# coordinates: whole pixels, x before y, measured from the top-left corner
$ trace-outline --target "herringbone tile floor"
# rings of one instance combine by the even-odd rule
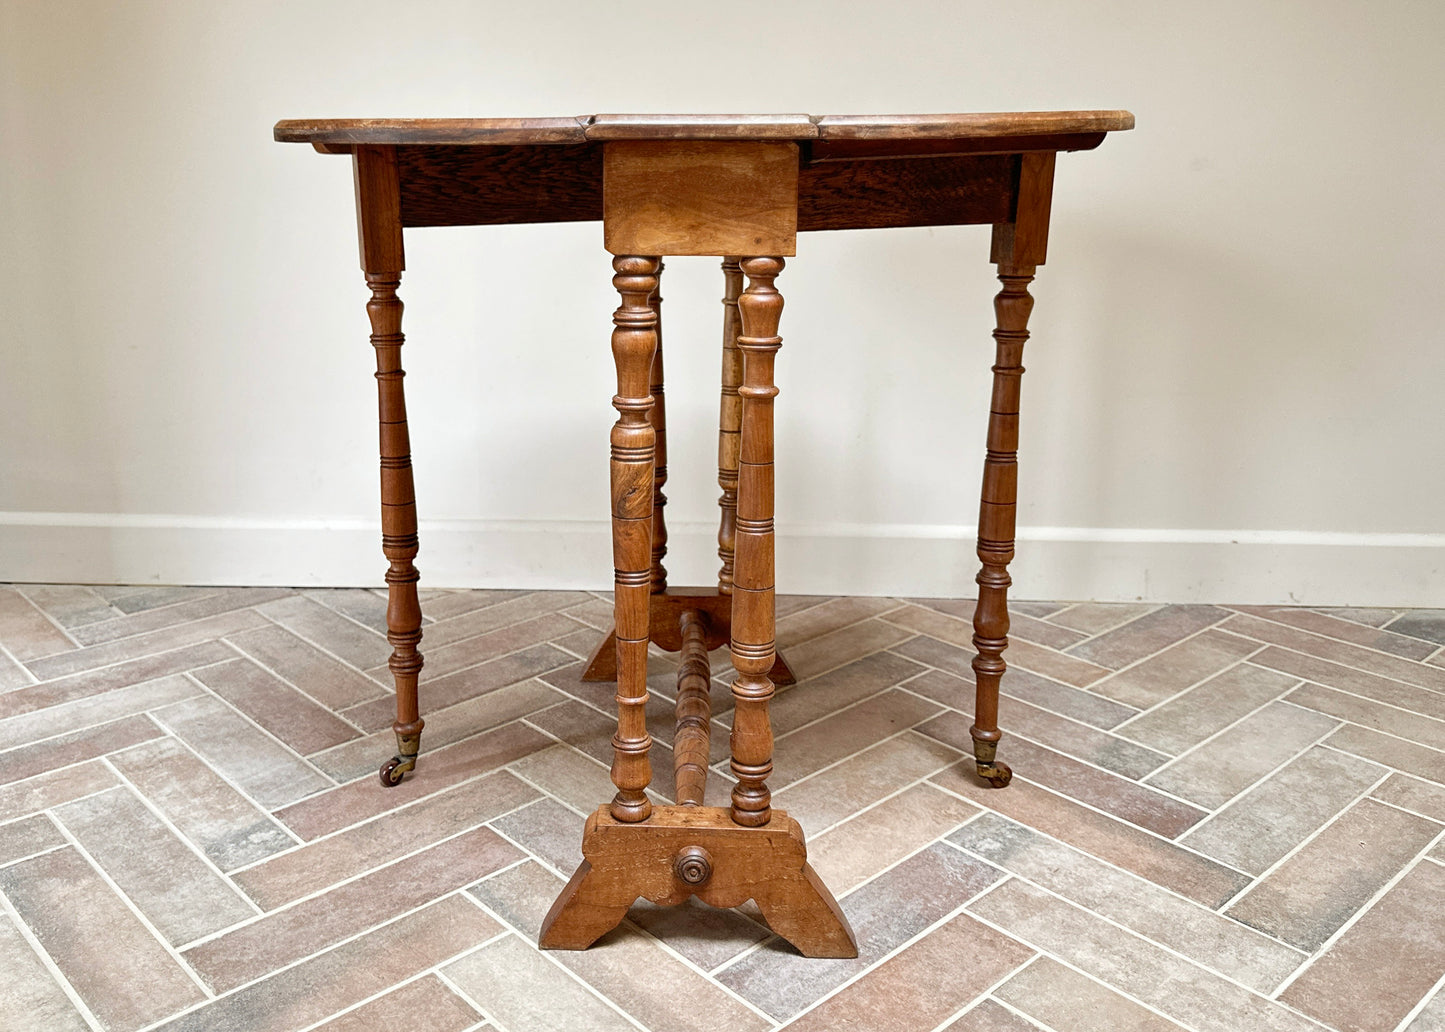
[[[428,591],[423,704],[428,723],[419,771],[390,791],[373,774],[392,747],[382,597],[370,591],[19,586],[0,593],[0,1029],[391,1031],[767,1030],[1164,1032],[1445,1030],[1445,612],[1017,603],[1001,752],[1017,773],[1005,791],[982,787],[967,757],[970,602],[855,598],[780,598],[779,640],[802,680],[776,698],[776,802],[802,821],[815,867],[841,900],[861,943],[858,961],[805,961],[777,943],[749,912],[636,908],[623,926],[588,953],[541,953],[533,946],[541,917],[578,860],[583,816],[609,797],[610,687],[580,683],[580,664],[611,620],[606,598],[577,592]],[[656,770],[667,771],[669,659],[656,661]],[[717,760],[725,753],[725,653],[719,652]]]

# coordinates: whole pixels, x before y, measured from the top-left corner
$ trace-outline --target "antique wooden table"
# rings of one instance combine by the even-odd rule
[[[1020,366],[1032,303],[1027,287],[1045,256],[1056,154],[1096,148],[1108,132],[1133,128],[1126,111],[880,116],[599,115],[580,118],[282,121],[274,138],[352,157],[361,251],[379,388],[383,549],[388,560],[390,665],[396,684],[398,753],[380,771],[389,786],[415,767],[423,725],[417,701],[422,618],[417,595],[417,525],[400,357],[404,228],[600,220],[620,299],[612,333],[619,417],[610,436],[616,627],[589,663],[588,678],[617,681],[618,721],[612,775],[618,794],[586,821],[582,864],[548,915],[539,940],[544,947],[584,949],[618,923],[636,899],[735,906],[752,897],[774,930],[808,956],[855,956],[855,939],[835,901],[810,868],[797,821],[769,807],[772,739],[768,709],[775,685],[793,680],[775,649],[773,530],[773,371],[783,299],[775,284],[802,231],[969,224],[992,224],[992,255],[1003,288],[996,297],[996,357],[978,533],[974,748],[979,776],[1001,788],[1012,774],[996,757],[998,693],[1009,624],[1006,599],[1014,543]],[[719,457],[721,569],[716,588],[668,588],[664,567],[666,466],[659,281],[665,255],[721,256],[725,282]],[[648,642],[681,653],[674,739],[675,806],[652,806],[646,706]],[[730,643],[734,663],[731,808],[702,806],[709,761],[708,650]]]

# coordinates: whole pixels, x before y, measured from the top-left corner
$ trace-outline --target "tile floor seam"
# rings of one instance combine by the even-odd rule
[[[0,758],[7,753],[50,743],[70,735],[94,730],[109,724],[143,715],[149,716],[156,710],[172,704],[189,701],[205,694],[198,688],[195,693],[181,698],[170,699],[159,705],[69,728],[59,732],[13,745],[0,748]],[[4,719],[16,719],[47,712],[69,704],[63,703],[53,707],[48,707]],[[104,697],[108,692],[101,695],[88,697],[71,701],[78,702],[85,702]],[[178,674],[166,675],[152,680],[158,681],[172,677],[183,676],[186,672]],[[136,687],[151,682],[140,682]],[[115,689],[121,691],[126,689]]]
[[[780,792],[810,780],[846,762],[859,756],[870,749],[915,730],[918,725],[914,724],[871,742],[867,745],[799,778],[788,782],[776,791]],[[709,767],[709,771],[724,775],[726,771],[719,769],[728,764],[730,760],[721,760]],[[917,723],[921,724],[939,715],[935,713]]]
[[[1375,796],[1370,796],[1371,801],[1380,805],[1435,824],[1445,825],[1445,818],[1425,814],[1409,808],[1398,803]],[[1411,777],[1413,776],[1396,771],[1390,767],[1391,775]]]
[[[1097,919],[1126,934],[1147,944],[1196,969],[1223,981],[1265,1004],[1295,1010],[1277,1000],[1236,980],[1227,974],[1181,953],[1172,947],[1157,941],[1105,915],[1081,905],[1026,877],[1010,872],[1012,876],[1068,906]],[[1089,973],[1066,959],[1056,955],[981,915],[971,912],[976,919],[1030,946],[1064,966],[1089,979],[1095,981],[1128,998],[1161,1017],[1197,1032],[1203,1032],[1182,1018],[1170,1016],[1149,1003],[1134,996],[1122,987],[1105,981]],[[1309,1020],[1322,1025],[1316,1018]]]
[[[1341,688],[1305,678],[1300,683],[1290,690],[1290,694],[1304,687],[1314,687],[1356,698],[1371,704],[1389,708],[1416,718],[1420,718],[1429,723],[1438,723],[1445,727],[1445,719],[1434,717],[1427,713],[1394,703],[1387,702],[1378,698],[1360,694],[1347,688]],[[1335,719],[1345,720],[1347,718],[1335,717]],[[1295,703],[1303,708],[1312,708]],[[1317,710],[1314,712],[1327,712]],[[1358,723],[1353,721],[1346,721],[1352,723]]]
[[[1029,1025],[1045,1032],[1058,1032],[1054,1026],[1048,1025],[1032,1017],[1011,1004],[996,996],[991,996],[987,998],[1007,1011],[1017,1016]],[[1043,953],[1038,956],[1048,956]]]
[[[88,628],[93,629],[107,623],[114,623],[153,613],[162,613],[167,610],[191,604],[198,603],[220,596],[228,590],[248,590],[247,588],[214,586],[207,594],[189,598],[183,598],[177,601],[158,606],[142,608],[130,613],[122,612],[122,615],[84,625]],[[176,626],[195,621],[182,621],[178,623],[169,624],[152,630],[164,630]],[[127,635],[122,637],[99,642],[94,644],[107,644],[113,641],[124,640],[125,637],[132,637],[136,635]],[[221,613],[231,612],[253,607],[249,605],[239,607],[235,610],[222,610]],[[295,589],[287,589],[278,588],[274,590],[291,590],[294,594]],[[83,644],[79,647],[94,647]],[[206,620],[210,616],[197,618]],[[149,631],[142,631],[137,633],[149,633]],[[192,587],[190,586],[175,586],[179,587]],[[209,614],[213,616],[222,614]]]
[[[214,643],[222,643],[220,638],[206,640],[169,648],[139,656],[129,656],[120,660],[50,678],[38,679],[32,684],[0,694],[0,698],[11,692],[39,686],[53,685],[66,680],[96,675],[128,664],[135,663],[148,659],[155,659],[160,657]],[[129,687],[135,684],[139,684],[158,679],[158,677],[148,677],[135,682],[115,688],[106,689],[98,694],[104,694],[109,691],[116,690],[121,687]],[[52,707],[45,706],[27,712],[38,712]],[[30,676],[34,676],[27,667],[26,671]],[[59,653],[55,655],[65,655],[69,653]],[[39,657],[43,659],[52,657]],[[158,675],[162,677],[171,675]],[[83,698],[96,696],[83,696]],[[64,705],[59,703],[55,705]]]
[[[365,670],[346,660],[325,646],[275,619],[268,614],[256,609],[255,611],[272,626],[289,634],[328,658],[354,672],[371,682],[381,685],[385,692],[388,687],[370,676]],[[245,658],[252,658],[248,653]],[[355,704],[362,706],[365,702]],[[333,710],[339,714],[340,710]]]
[[[79,993],[60,969],[28,924],[21,917],[5,893],[0,892],[0,910],[16,927],[19,933],[39,962],[78,1013],[94,1032],[108,1032],[91,1010]]]
[[[1204,914],[1226,919],[1235,925],[1285,948],[1298,955],[1299,963],[1303,963],[1311,954],[1269,933],[1249,926],[1198,901],[1185,896],[1166,886],[1139,875],[1108,860],[1038,829],[1023,824],[995,811],[986,811],[1027,829],[1032,833],[1050,841],[1127,877],[1141,882]],[[952,842],[945,843],[973,859],[987,859],[967,848]],[[1012,874],[1007,868],[1001,868],[1007,873]],[[1094,908],[1084,907],[1092,913]],[[997,866],[994,861],[987,861]]]
[[[1342,819],[1345,814],[1366,798],[1394,774],[1391,769],[1385,768],[1382,774],[1369,786],[1346,803],[1315,830],[1307,834],[1284,854],[1266,868],[1249,884],[1242,888],[1217,908],[1221,916],[1228,916],[1227,911],[1251,891],[1320,836],[1329,828]]]
[[[67,848],[68,843],[60,843],[23,855],[13,857],[0,863],[0,871],[8,868],[38,857]]]
[[[590,816],[593,811],[584,811],[569,802],[551,791],[538,784],[526,776],[508,767],[503,767],[509,774],[536,790],[545,799],[550,799],[575,815],[584,819]],[[605,799],[598,802],[599,807],[608,803],[610,801]]]
[[[892,683],[844,705],[828,711],[822,715],[797,726],[775,737],[775,743],[808,729],[839,715],[853,710],[866,703],[874,700],[890,691],[899,690],[900,686]],[[928,704],[942,708],[942,704],[931,699],[925,699]],[[917,723],[921,723],[939,714],[935,713]],[[909,692],[910,696],[917,694]]]
[[[218,693],[201,682],[188,670],[179,674],[200,687],[204,693],[214,699],[285,751],[302,765],[321,777],[327,783],[327,787],[317,791],[326,791],[332,788],[340,787],[341,783],[320,769],[305,756],[298,752],[278,736],[262,725],[249,714],[232,704]],[[163,720],[148,711],[147,715],[178,737],[183,737],[179,732],[165,724]],[[318,793],[313,793],[286,805],[291,805]]]
[[[477,639],[553,615],[561,616],[578,623],[578,627],[556,635],[545,637],[506,652],[488,653],[486,659],[439,674],[430,675],[436,679],[450,677],[473,669],[477,666],[526,651],[541,645],[548,645],[570,655],[576,655],[565,648],[554,644],[553,638],[575,633],[579,630],[596,630],[563,612],[539,614],[522,620],[439,645],[427,646],[425,639],[418,643],[418,650],[424,654],[433,648],[438,652],[451,647],[475,642]],[[378,676],[383,676],[382,671],[389,671],[389,665],[385,663],[362,672],[374,682]],[[554,667],[547,672],[552,672],[561,667]],[[393,689],[390,694],[395,694]]]
[[[29,680],[30,684],[20,685],[0,693],[0,695],[36,684],[42,683],[27,666],[23,663],[0,641],[0,657],[7,659]]]
[[[1331,642],[1365,650],[1392,659],[1424,665],[1426,660],[1402,655],[1347,639],[1339,638],[1321,631],[1302,627],[1272,618],[1259,612],[1246,612],[1236,609],[1232,611],[1243,617],[1256,619],[1303,634],[1311,635]],[[1390,632],[1411,640],[1429,642],[1425,639],[1420,639],[1407,635],[1400,635],[1396,632]],[[1292,606],[1275,608],[1297,609]],[[1241,637],[1250,636],[1236,631]],[[1385,627],[1373,629],[1383,631]]]
[[[61,820],[54,821],[69,843],[105,884],[171,958],[185,975],[198,986],[208,1002],[217,997],[204,983],[177,950],[104,869],[73,833]]]
[[[357,1010],[397,990],[415,983],[427,977],[432,973],[431,969],[426,969],[403,980],[385,988],[343,1009],[297,1030],[295,1032],[310,1032]]]
[[[32,609],[36,611],[44,620],[58,631],[78,649],[85,647],[79,640],[57,621],[43,608],[37,605],[21,591],[10,585],[10,589]],[[60,650],[48,655],[59,655],[73,650]],[[49,658],[47,656],[33,657],[37,659]]]
[[[1350,726],[1434,753],[1445,755],[1445,749],[1429,745],[1388,731],[1336,717],[1343,726]],[[1439,784],[1445,784],[1445,781],[1416,773],[1393,766],[1392,769],[1409,776]],[[1384,766],[1389,766],[1385,762],[1355,753],[1343,748],[1335,747],[1339,751],[1356,758]]]
[[[1146,607],[1146,611],[1135,616],[1126,618],[1101,630],[1088,635],[1075,645],[1081,645],[1110,632],[1117,630],[1136,620],[1162,610],[1168,604],[1160,603],[1142,603]],[[1119,604],[1126,605],[1139,603],[1093,603],[1086,601],[1072,603],[1061,610],[1041,619],[1047,622],[1054,622],[1054,618],[1085,604],[1102,604],[1106,605]],[[1061,624],[1059,626],[1069,629],[1067,625]]]
[[[642,1032],[650,1032],[644,1024],[620,1005],[551,954],[557,951],[543,950],[524,936],[517,937],[535,953],[580,985],[590,994],[623,1017],[627,1022],[633,1025]]]
[[[319,589],[300,589],[292,597],[303,598],[319,606],[355,627],[360,628],[372,637],[388,644],[386,633],[378,631],[374,628],[312,597],[307,592]]]
[[[562,871],[554,866],[549,860],[530,849],[503,829],[494,826],[490,821],[484,825],[537,863],[550,873],[554,874],[565,883],[569,881],[573,872]]]
[[[1265,641],[1264,645],[1320,662],[1327,663],[1355,673],[1390,681],[1413,688],[1445,696],[1445,690],[1405,680],[1392,674],[1353,665],[1338,658],[1329,658],[1291,646]],[[1442,668],[1425,663],[1387,654],[1381,654],[1400,662],[1412,664],[1436,672],[1441,672]],[[1261,641],[1240,631],[1230,630],[1226,632],[1249,641]]]
[[[1108,674],[1079,689],[1106,699],[1110,698],[1096,691],[1099,686],[1119,675],[1131,670],[1173,648],[1198,637],[1212,630],[1218,630],[1222,624],[1235,614],[1231,612],[1228,616],[1176,638],[1171,639],[1167,644],[1116,669],[1105,667]],[[1082,657],[1070,656],[1076,660]],[[1159,611],[1168,607],[1161,606]],[[1096,662],[1095,666],[1104,666]]]
[[[1146,611],[1125,619],[1117,624],[1095,634],[1084,641],[1079,642],[1069,648],[1085,644],[1089,640],[1124,628],[1156,613],[1160,612],[1169,607],[1169,603],[1144,604],[1150,607]]]
[[[1388,880],[1338,928],[1326,939],[1307,961],[1283,980],[1270,996],[1277,999],[1283,993],[1308,970],[1329,952],[1336,943],[1367,914],[1372,911],[1375,905],[1402,880],[1422,863],[1427,861],[1429,852],[1445,840],[1445,829],[1441,829],[1428,844],[1421,849],[1414,859],[1406,863]]]
[[[928,1032],[947,1032],[947,1027],[968,1012],[981,1004],[983,1000],[991,998],[992,994],[1015,976],[1036,963],[1043,954],[1036,951],[1032,956],[1003,975],[971,999],[962,1007],[955,1011],[932,1028]]]
[[[421,678],[419,683],[424,686],[428,681],[436,681],[445,678],[449,678],[476,670],[480,666],[514,656],[532,649],[546,646],[564,654],[570,656],[566,651],[554,645],[549,640],[546,639],[524,645],[512,650],[489,655],[483,660],[445,673]],[[516,680],[498,686],[491,691],[496,691],[533,678],[540,679],[546,676],[573,664],[569,658],[568,662],[559,663],[539,671],[534,672]],[[371,700],[366,700],[346,709],[350,709],[373,703],[387,696],[395,697],[395,688],[387,688],[383,695]],[[365,671],[361,671],[362,675],[376,683],[380,683]],[[470,698],[478,698],[491,692],[485,692]],[[470,701],[464,698],[461,702]]]
[[[1284,695],[1305,683],[1301,681],[1279,695],[1269,699],[1175,756],[1167,763],[1153,771],[1141,782],[1167,771],[1182,761],[1205,749],[1266,709],[1283,701]],[[1204,807],[1212,814],[1217,812],[1240,794],[1264,780],[1286,763],[1292,761],[1292,756],[1280,764],[1265,772],[1239,792],[1215,808]],[[1333,733],[1344,723],[1338,718],[1317,713],[1337,722],[1335,727],[1330,728],[1321,738]],[[1313,713],[1305,708],[1295,704],[1294,708]]]
[[[1011,876],[1005,872],[1005,877],[970,896],[919,931],[893,947],[880,957],[780,1023],[780,1029],[784,1029],[818,1008],[925,937],[965,912],[972,903],[1000,885],[1005,884]],[[1022,942],[1018,937],[1005,933],[1007,938],[1016,942]],[[977,920],[976,916],[970,913],[969,917]]]
[[[154,804],[144,792],[121,771],[110,762],[108,754],[99,758],[104,766],[118,778],[120,783],[117,787],[128,788],[137,798],[143,807],[148,811],[187,848],[214,874],[248,906],[256,910],[258,914],[264,912],[203,851],[198,844],[194,842],[177,827],[172,820]]]
[[[1395,1027],[1390,1032],[1409,1032],[1410,1026],[1413,1021],[1437,996],[1445,992],[1445,975],[1443,974],[1430,990],[1425,993]],[[1429,1032],[1428,1028],[1423,1032]]]
[[[627,924],[641,935],[651,940],[668,955],[688,968],[715,988],[756,1014],[770,1024],[776,1024],[775,1020],[756,1005],[725,984],[717,980],[695,962],[674,948],[665,940],[655,935],[647,929],[628,918],[624,918]],[[770,931],[765,924],[760,927]]]
[[[1096,807],[1081,799],[1066,795],[1039,782],[1033,781],[1026,776],[1015,772],[1014,779],[1023,781],[1040,790],[1067,801],[1148,836],[1159,842],[1188,853],[1233,873],[1252,878],[1248,873],[1237,868],[1219,859],[1200,852],[1184,843],[1167,838],[1147,828],[1132,824]],[[984,803],[980,803],[933,781],[928,779],[929,784],[959,798],[985,807],[987,811],[1017,823],[1023,823],[1000,811],[996,810]],[[1206,821],[1200,821],[1194,828],[1202,826]],[[1006,791],[1006,788],[998,791]]]
[[[31,596],[30,591],[36,588],[76,586],[85,588],[99,604],[105,608],[114,609],[113,605],[99,596],[87,586],[81,585],[59,585],[32,583],[10,583],[9,587],[21,594],[36,607],[45,611],[53,623],[59,624],[59,620],[50,614],[48,610]],[[71,626],[75,628],[83,627],[110,619],[115,617],[104,617]],[[120,611],[116,610],[117,615],[124,615]]]
[[[875,810],[906,792],[926,783],[927,779],[939,772],[935,771],[929,774],[923,775],[854,811],[826,826],[808,833],[808,838],[812,840],[818,839],[861,815]],[[972,820],[979,815],[975,813],[945,834],[951,834],[964,823]],[[942,766],[940,770],[959,761],[955,760]]]
[[[219,640],[241,654],[237,658],[250,663],[290,688],[330,715],[340,720],[358,732],[358,737],[366,737],[371,734],[335,708],[323,702],[298,684],[283,675],[258,658],[246,653],[244,649],[223,635]],[[198,673],[235,660],[229,660],[199,668],[192,672]],[[362,700],[356,705],[363,705],[367,702],[382,698],[386,694],[385,689],[371,700]],[[316,755],[331,748],[336,748],[348,743],[342,742],[307,755]],[[355,737],[346,741],[356,741]]]
[[[433,974],[450,990],[456,994],[466,1003],[483,1016],[483,1024],[492,1026],[499,1032],[508,1032],[505,1026],[495,1020],[491,1012],[466,992],[450,977],[441,969],[442,965],[436,965],[427,972]],[[477,949],[496,941],[510,933],[505,932],[491,938],[487,943]],[[453,962],[478,950],[473,950],[448,962]]]
[[[1188,693],[1219,677],[1248,663],[1249,658],[1263,651],[1268,646],[1260,646],[1247,655],[1214,670],[1193,683],[1126,718],[1109,730],[1116,733],[1147,714],[1151,714],[1163,707],[1178,700]],[[1249,664],[1256,669],[1269,669],[1255,667]]]

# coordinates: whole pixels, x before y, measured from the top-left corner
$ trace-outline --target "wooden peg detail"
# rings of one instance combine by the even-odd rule
[[[710,688],[709,631],[707,616],[697,610],[683,610],[679,622],[681,644],[675,703],[675,726],[673,740],[675,800],[678,805],[699,806],[703,804],[710,760],[711,702]]]
[[[771,928],[809,958],[856,958],[855,937],[839,905],[808,864],[803,833],[795,820],[778,810],[767,828],[749,828],[736,825],[725,807],[660,807],[646,824],[619,823],[604,806],[588,818],[583,835],[583,861],[546,916],[538,939],[543,949],[586,949],[619,923],[639,896],[659,905],[677,905],[694,896],[713,907],[729,908],[753,899]]]
[[[611,432],[611,478],[618,724],[613,740],[612,779],[618,791],[611,805],[612,816],[623,823],[647,820],[653,807],[645,792],[652,778],[648,753],[651,743],[646,724],[649,600],[652,582],[651,547],[656,433],[649,417],[654,403],[649,384],[657,342],[657,313],[651,303],[661,262],[656,257],[620,256],[613,260],[613,283],[623,301],[613,316],[612,348],[617,372],[617,393],[612,402],[620,415]]]
[[[420,574],[413,562],[418,552],[417,518],[401,358],[403,305],[397,294],[404,262],[396,154],[393,147],[357,147],[353,158],[361,263],[371,295],[366,307],[376,361],[379,422],[381,511],[383,552],[389,564],[385,577],[388,587],[387,636],[393,650],[388,662],[395,684],[397,715],[393,726],[398,752],[380,769],[381,784],[394,787],[415,766],[424,722],[419,713],[418,682],[424,659],[420,651],[422,617],[417,589]]]
[[[741,400],[737,390],[742,383],[743,359],[737,345],[740,328],[738,305],[743,279],[738,258],[729,257],[722,260],[724,279],[721,388],[719,421],[718,469],[720,520],[718,539],[718,553],[721,563],[718,579],[718,592],[725,595],[732,594],[735,557],[738,470],[741,429]]]
[[[775,689],[769,675],[775,660],[773,406],[778,391],[774,384],[774,359],[782,341],[777,332],[784,301],[773,282],[785,265],[781,257],[756,257],[739,263],[749,282],[738,303],[741,329],[737,344],[743,355],[743,381],[738,391],[741,401],[741,429],[731,652],[737,675],[732,687],[735,705],[731,744],[731,770],[738,780],[732,792],[732,819],[744,826],[762,826],[770,820],[770,794],[765,783],[772,770],[773,737],[768,708]]]
[[[656,330],[657,344],[652,363],[650,389],[653,405],[648,417],[655,431],[655,457],[653,487],[651,592],[656,595],[667,589],[667,577],[664,562],[667,550],[667,535],[664,512],[667,500],[663,490],[667,479],[666,415],[664,392],[662,314],[661,276],[666,264],[658,261],[658,288],[654,291],[650,303],[657,317]]]

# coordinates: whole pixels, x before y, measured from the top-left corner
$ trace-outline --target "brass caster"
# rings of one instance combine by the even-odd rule
[[[395,787],[401,783],[405,773],[414,770],[416,762],[416,755],[408,757],[395,756],[389,760],[380,768],[379,777],[383,787]]]
[[[1012,771],[1006,764],[996,761],[988,764],[982,763],[977,764],[977,770],[980,777],[994,788],[1003,788],[1010,783],[1012,776]]]

